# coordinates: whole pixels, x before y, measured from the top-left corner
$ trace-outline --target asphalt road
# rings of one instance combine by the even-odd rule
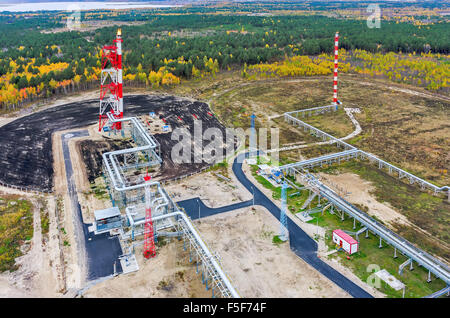
[[[121,246],[117,237],[112,237],[107,233],[96,235],[92,232],[90,233],[88,229],[92,224],[84,223],[81,208],[78,200],[77,191],[73,174],[73,170],[72,163],[70,159],[70,151],[68,146],[68,142],[71,138],[87,136],[89,135],[87,130],[66,133],[61,136],[62,139],[63,151],[68,189],[72,207],[72,211],[75,213],[74,218],[75,237],[80,247],[82,247],[79,255],[85,254],[85,260],[87,268],[87,280],[94,280],[102,277],[109,276],[114,274],[114,265],[116,262],[116,272],[121,274],[122,270],[118,257],[122,254]]]
[[[318,244],[308,235],[294,222],[288,216],[289,243],[292,251],[310,265],[352,296],[358,298],[372,298],[371,295],[343,275],[321,260],[317,255]],[[245,154],[241,154],[234,160],[232,168],[233,172],[241,183],[250,193],[254,193],[254,199],[255,205],[259,205],[265,207],[275,218],[280,219],[280,209],[256,187],[253,183],[249,181],[242,170],[242,164]],[[198,219],[199,217],[205,217],[253,205],[253,200],[246,201],[218,208],[210,208],[205,205],[200,198],[194,198],[178,202],[179,206],[184,208],[187,214],[193,219]],[[200,206],[200,214],[199,211],[199,204]]]
[[[231,211],[246,207],[252,206],[253,203],[252,200],[240,202],[235,204],[230,205],[217,208],[211,208],[205,205],[199,197],[185,200],[177,202],[180,207],[184,208],[186,212],[191,219],[198,219],[204,217],[211,216],[217,214]],[[198,208],[200,204],[200,209]]]

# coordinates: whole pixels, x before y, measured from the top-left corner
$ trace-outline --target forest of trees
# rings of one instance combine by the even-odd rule
[[[319,15],[308,16],[302,15],[261,16],[204,14],[159,14],[152,11],[113,11],[106,15],[103,11],[90,11],[82,14],[82,20],[146,21],[142,24],[122,26],[124,42],[124,80],[129,82],[155,86],[180,84],[181,79],[190,79],[216,73],[221,70],[240,69],[247,65],[269,64],[299,56],[315,56],[332,53],[334,34],[337,30],[341,33],[340,46],[363,62],[362,69],[375,68],[390,78],[397,75],[387,70],[380,70],[384,62],[379,59],[388,52],[410,54],[439,54],[441,62],[437,62],[447,75],[450,31],[448,22],[425,25],[403,22],[384,22],[381,29],[368,29],[366,21],[331,18]],[[64,92],[97,87],[100,70],[100,49],[102,45],[111,43],[116,33],[116,27],[106,27],[92,31],[41,32],[64,26],[67,14],[47,12],[39,14],[0,14],[0,107],[9,109],[38,97],[45,97]],[[437,89],[443,86],[434,84],[426,86],[430,89]],[[375,57],[369,61],[362,52]],[[422,70],[430,70],[431,64]],[[402,64],[406,69],[412,65]],[[303,57],[296,60],[306,61]],[[361,69],[354,70],[361,73]]]
[[[396,82],[410,84],[424,87],[430,90],[446,89],[449,87],[450,71],[450,61],[449,56],[444,56],[440,54],[422,53],[418,55],[414,53],[404,54],[398,54],[391,52],[383,54],[379,53],[373,53],[366,51],[357,49],[349,52],[344,49],[339,49],[339,72],[345,73],[350,72],[357,73],[373,77],[384,77]],[[243,77],[248,79],[282,77],[325,75],[332,74],[334,67],[334,55],[323,53],[318,56],[311,58],[307,56],[294,56],[280,62],[259,64],[249,66],[245,65],[241,73]]]

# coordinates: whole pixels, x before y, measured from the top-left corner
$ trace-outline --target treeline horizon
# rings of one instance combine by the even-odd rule
[[[364,20],[346,20],[317,15],[313,16],[288,15],[278,16],[218,15],[199,14],[176,15],[147,14],[145,24],[122,26],[124,57],[124,74],[130,80],[148,81],[151,72],[158,74],[160,82],[166,77],[174,76],[164,82],[169,84],[177,82],[179,78],[190,79],[198,76],[198,72],[213,73],[224,70],[262,63],[270,63],[299,55],[316,56],[323,53],[331,53],[334,49],[334,36],[336,31],[340,32],[339,47],[349,51],[358,49],[374,53],[439,53],[447,56],[450,51],[450,28],[447,22],[425,25],[382,21],[381,28],[369,28]],[[61,21],[61,14],[46,14],[12,19],[8,16],[0,16],[0,91],[27,90],[21,97],[33,95],[49,97],[61,86],[71,85],[87,87],[89,82],[98,80],[100,68],[100,48],[104,45],[111,44],[117,30],[116,25],[86,32],[74,31],[51,33],[41,33],[64,25]],[[108,17],[97,11],[82,14],[82,21],[102,20],[127,21],[133,22],[144,15],[139,10],[113,11]],[[0,104],[4,104],[9,95],[0,96]]]

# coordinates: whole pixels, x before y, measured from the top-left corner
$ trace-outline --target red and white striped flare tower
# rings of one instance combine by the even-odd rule
[[[110,112],[116,119],[123,118],[123,107],[122,76],[122,46],[121,29],[118,29],[114,45],[106,45],[102,47],[101,66],[102,67],[101,74],[100,97],[99,122],[99,131],[101,131],[108,121],[107,113]],[[121,122],[111,124],[113,125],[109,128],[120,130],[121,128]]]
[[[334,53],[335,57],[334,66],[334,71],[333,90],[333,103],[334,105],[338,105],[337,93],[338,75],[338,48],[339,32],[336,32],[335,37]]]

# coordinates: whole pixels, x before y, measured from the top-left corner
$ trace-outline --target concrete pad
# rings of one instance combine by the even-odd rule
[[[402,289],[406,287],[405,286],[402,282],[397,279],[392,275],[385,269],[384,269],[375,273],[376,277],[377,276],[385,282],[391,287],[397,291]]]
[[[127,256],[120,258],[120,263],[122,267],[123,273],[124,274],[125,274],[137,271],[139,270],[139,268],[135,255],[131,255]]]
[[[309,216],[304,216],[302,212],[298,212],[300,213],[296,213],[295,216],[299,218],[301,221],[305,223],[313,219],[312,217],[308,215]]]

